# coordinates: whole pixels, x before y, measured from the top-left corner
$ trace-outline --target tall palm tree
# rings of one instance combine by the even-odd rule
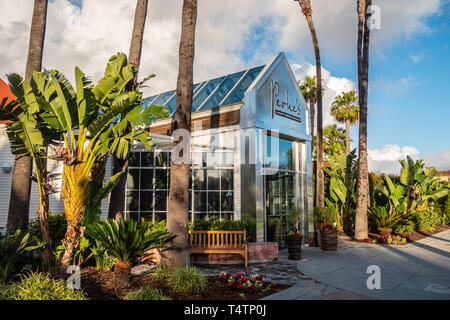
[[[357,56],[358,60],[358,82],[359,100],[360,114],[359,137],[358,177],[357,188],[357,204],[355,222],[355,238],[359,240],[367,238],[368,234],[368,229],[367,212],[369,201],[369,185],[367,155],[367,112],[368,90],[369,49],[370,29],[367,23],[370,18],[371,14],[368,9],[372,4],[372,0],[357,0],[358,24]]]
[[[190,159],[190,148],[189,137],[183,136],[189,140],[184,142],[186,146],[177,155],[173,154],[172,158],[170,174],[170,187],[168,203],[167,220],[167,231],[175,235],[175,237],[171,242],[171,248],[167,250],[163,259],[163,264],[174,266],[181,266],[189,263],[188,222],[189,198],[189,183],[190,161],[173,161],[180,156],[186,156]],[[175,116],[174,129],[184,129],[185,135],[190,134],[191,124],[191,116],[193,85],[193,67],[195,48],[195,31],[197,15],[197,0],[184,0],[182,12],[182,26],[180,43],[179,48],[179,69],[177,81],[176,96],[176,112]]]
[[[28,228],[29,212],[29,202],[30,198],[32,169],[33,159],[28,155],[16,155],[14,165],[11,187],[7,226],[8,233],[12,233],[18,228],[24,230]],[[25,80],[30,81],[33,71],[40,71],[42,66],[42,59],[44,43],[46,24],[47,8],[48,0],[35,0],[32,18],[29,44],[27,61],[25,75]]]
[[[315,120],[315,114],[316,92],[316,77],[305,76],[304,82],[300,84],[300,88],[304,97],[308,102],[309,103],[310,115],[310,128],[312,139],[311,150],[311,154],[312,152],[313,154],[315,138],[314,140]]]
[[[319,46],[315,29],[312,18],[312,12],[310,0],[299,0],[300,7],[307,20],[314,48],[316,64],[316,75],[317,83],[316,87],[317,107],[317,150],[316,195],[316,206],[323,207],[324,205],[324,175],[322,166],[323,160],[323,127],[322,104],[322,87],[321,66]]]
[[[341,95],[337,96],[332,104],[331,110],[331,114],[337,122],[344,123],[346,124],[346,154],[349,155],[350,151],[350,126],[356,123],[359,119],[359,108],[357,104],[358,98],[355,90],[347,92],[343,92]]]
[[[123,172],[117,186],[111,191],[108,214],[108,218],[118,219],[118,218],[123,217],[123,212],[125,208],[125,201],[126,183],[128,168],[128,156],[123,160],[114,156],[113,159],[113,174]],[[139,67],[141,58],[142,47],[148,4],[148,0],[137,0],[133,29],[129,53],[129,64]],[[131,91],[135,90],[137,85],[137,72],[127,88]],[[131,131],[129,127],[127,131]]]

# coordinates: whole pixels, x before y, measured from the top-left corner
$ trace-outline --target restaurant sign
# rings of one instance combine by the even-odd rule
[[[281,116],[301,123],[301,106],[298,102],[297,97],[295,100],[295,104],[289,104],[288,97],[288,90],[284,88],[285,98],[283,102],[280,98],[280,87],[279,83],[275,81],[275,82],[271,80],[271,114],[273,119],[274,115]]]

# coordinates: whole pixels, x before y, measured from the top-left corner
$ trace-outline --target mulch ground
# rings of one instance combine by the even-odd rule
[[[398,233],[402,238],[406,238],[407,239],[407,243],[411,243],[425,238],[427,237],[446,230],[450,229],[450,225],[438,225],[433,227],[433,229],[429,230],[424,230],[416,231],[408,233],[401,233],[403,232]],[[381,237],[381,235],[377,233],[369,233],[369,238],[372,239],[377,239]],[[348,239],[345,241],[361,242],[368,243],[364,240]],[[398,235],[396,234],[392,233],[394,234],[392,235]]]
[[[87,267],[81,269],[81,286],[87,296],[91,300],[121,300],[125,296],[127,292],[133,289],[138,289],[142,287],[150,287],[160,289],[163,294],[173,300],[255,300],[260,299],[265,296],[270,295],[290,287],[289,285],[277,284],[268,292],[264,294],[261,290],[252,293],[230,288],[228,284],[220,281],[217,276],[213,277],[208,277],[208,285],[205,291],[201,294],[189,293],[176,293],[172,292],[165,283],[153,281],[148,277],[135,277],[131,278],[130,282],[125,284],[116,282],[112,271],[97,270],[95,267]],[[240,298],[238,294],[242,292],[245,292],[245,299]],[[265,283],[264,287],[268,286],[271,283]],[[65,274],[60,276],[66,278]]]
[[[424,230],[416,231],[409,233],[399,233],[399,235],[406,238],[408,243],[409,242],[414,242],[440,232],[450,229],[450,225],[436,225],[438,226],[433,226],[434,230]]]

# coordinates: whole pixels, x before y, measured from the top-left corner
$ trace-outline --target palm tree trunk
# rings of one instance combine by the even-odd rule
[[[346,155],[348,156],[350,152],[350,123],[350,119],[346,119]]]
[[[373,1],[370,0],[358,0],[358,42],[357,46],[358,52],[358,81],[359,95],[360,115],[359,138],[358,178],[357,185],[357,204],[355,222],[355,238],[361,240],[368,237],[368,231],[367,212],[369,200],[368,196],[369,188],[367,154],[367,116],[368,70],[370,29],[366,23],[371,14],[366,11]]]
[[[303,0],[299,2],[303,12],[307,20],[311,35],[314,48],[316,64],[316,88],[317,110],[317,144],[316,189],[316,206],[323,207],[324,205],[324,184],[323,161],[323,127],[322,104],[322,90],[321,67],[320,54],[318,40],[312,18],[312,12],[310,2],[309,0]]]
[[[29,213],[29,206],[31,186],[32,167],[33,159],[29,156],[16,156],[13,169],[9,207],[8,215],[7,228],[8,233],[14,232],[18,228],[25,230],[28,228]],[[46,25],[47,7],[47,0],[35,0],[31,25],[30,37],[28,53],[25,76],[25,80],[30,81],[33,71],[41,71],[44,41]]]
[[[167,265],[176,266],[181,266],[189,264],[190,258],[189,253],[188,230],[189,190],[189,180],[190,162],[174,162],[175,155],[173,155],[171,165],[170,187],[168,203],[167,220],[167,230],[176,237],[171,241],[171,245],[163,257],[163,263]],[[179,49],[179,68],[176,93],[176,111],[174,129],[185,129],[190,135],[191,125],[191,116],[193,85],[193,67],[195,48],[195,31],[197,15],[197,0],[184,0],[182,12],[182,28]],[[182,152],[186,152],[190,153],[190,142]]]
[[[311,156],[313,155],[314,147],[314,140],[315,122],[315,103],[311,98],[310,100],[310,119],[311,137],[312,137],[311,144]]]
[[[113,175],[120,172],[123,172],[118,184],[111,192],[108,213],[108,218],[119,219],[123,217],[123,213],[125,209],[125,203],[126,183],[128,168],[128,154],[127,158],[123,160],[113,156]],[[135,66],[139,67],[141,58],[142,47],[144,31],[148,5],[148,0],[137,0],[134,22],[129,55],[129,63]],[[135,90],[137,83],[137,72],[132,81],[128,87],[128,90]],[[128,132],[131,132],[131,128],[128,126]]]

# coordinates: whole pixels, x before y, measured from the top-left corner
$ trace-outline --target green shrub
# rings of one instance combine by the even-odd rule
[[[14,300],[15,292],[15,285],[13,284],[6,285],[1,283],[0,284],[0,300]]]
[[[200,272],[194,267],[187,266],[177,268],[170,276],[168,280],[168,284],[170,288],[173,292],[181,293],[190,292],[200,293],[206,289],[207,285],[207,279],[205,275]]]
[[[336,209],[332,207],[314,207],[313,214],[315,223],[333,224],[336,223],[337,215]]]
[[[68,288],[64,280],[60,279],[56,280],[51,278],[49,274],[35,272],[31,272],[27,275],[22,275],[22,279],[15,287],[15,299],[18,300],[88,300],[82,290],[77,290]]]
[[[29,242],[29,238],[30,234],[28,233],[21,237],[21,230],[16,230],[15,234],[9,235],[0,235],[0,283],[6,283],[15,275],[18,270],[20,259],[32,248],[28,246]]]
[[[117,224],[114,219],[107,219],[94,224],[88,225],[86,229],[85,234],[94,239],[105,248],[107,252],[121,262],[131,262],[140,256],[144,254],[144,252],[153,248],[162,247],[169,234],[165,230],[151,229],[148,223],[142,223],[131,220],[120,219]]]
[[[155,281],[164,281],[168,280],[171,274],[171,269],[163,264],[159,264],[155,269],[153,269],[149,275],[150,278]]]
[[[248,226],[246,222],[245,221],[237,220],[221,220],[223,221],[217,220],[215,220],[211,222],[211,226],[210,230],[214,230],[233,231],[241,231],[247,228]]]
[[[426,210],[418,210],[413,213],[414,219],[415,217],[415,222],[416,230],[432,230],[434,226],[438,225],[442,222],[438,214],[429,209],[424,209]]]
[[[386,207],[373,207],[368,210],[368,219],[370,227],[374,230],[378,228],[387,228],[396,229],[402,219],[402,215],[394,210],[389,211]]]
[[[62,243],[60,242],[64,239],[67,228],[67,223],[66,218],[64,213],[59,213],[55,214],[49,214],[49,231],[53,244],[51,246],[56,247]],[[34,220],[35,221],[30,221],[29,226],[29,232],[32,239],[35,237],[38,239],[42,239],[39,217]]]
[[[162,220],[158,222],[144,222],[148,224],[148,232],[153,232],[151,231],[156,230],[162,232],[166,231],[166,221],[164,220]]]
[[[95,260],[96,264],[96,268],[99,270],[110,270],[115,265],[116,259],[108,253],[106,249],[99,241],[95,240],[95,245],[90,248]]]
[[[132,290],[127,293],[123,299],[124,300],[171,300],[170,298],[163,295],[161,291],[153,288],[141,288],[136,290]]]
[[[194,222],[190,222],[189,225],[189,230],[199,231],[210,230],[211,226],[210,222],[206,220],[200,219],[195,219]]]
[[[412,215],[408,214],[407,216],[403,216],[401,221],[398,224],[393,230],[398,233],[399,232],[405,233],[409,233],[415,231],[416,226],[414,217]]]

